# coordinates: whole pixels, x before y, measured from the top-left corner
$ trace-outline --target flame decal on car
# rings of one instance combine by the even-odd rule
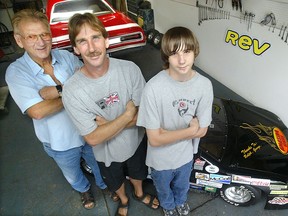
[[[240,125],[241,128],[250,130],[256,134],[259,139],[259,140],[263,141],[267,143],[273,148],[277,151],[278,151],[285,155],[288,154],[288,147],[287,140],[284,134],[279,128],[275,127],[271,127],[262,125],[261,123],[258,125],[253,126],[248,124],[249,123],[243,123],[241,127]]]
[[[278,128],[274,128],[273,131],[274,138],[279,149],[282,154],[287,155],[288,153],[288,145],[287,140],[285,136],[282,131]]]

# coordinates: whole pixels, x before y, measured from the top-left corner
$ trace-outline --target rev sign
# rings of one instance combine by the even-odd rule
[[[238,44],[239,47],[244,50],[250,50],[250,48],[252,48],[255,55],[260,55],[270,48],[272,46],[268,43],[265,43],[261,45],[257,39],[253,39],[250,37],[246,35],[243,35],[241,36],[236,32],[229,30],[228,29],[225,40],[226,43],[230,43],[235,46]]]

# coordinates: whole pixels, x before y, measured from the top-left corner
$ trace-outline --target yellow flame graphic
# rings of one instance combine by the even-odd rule
[[[241,127],[240,125],[241,128],[250,130],[256,134],[258,136],[259,140],[261,140],[267,143],[273,148],[277,151],[282,152],[280,153],[284,154],[284,152],[280,150],[279,149],[277,144],[274,138],[273,133],[273,129],[276,127],[273,127],[265,126],[260,123],[259,124],[254,126],[250,125],[247,123],[243,123]]]

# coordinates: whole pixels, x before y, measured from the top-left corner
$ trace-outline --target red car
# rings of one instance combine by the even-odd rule
[[[109,34],[110,48],[109,46],[108,52],[112,52],[135,47],[144,46],[146,43],[146,37],[142,28],[136,23],[131,19],[121,12],[117,11],[111,7],[111,5],[104,0],[47,0],[47,5],[45,10],[48,17],[53,38],[52,37],[52,42],[53,48],[65,48],[63,49],[71,48],[71,46],[68,34],[68,23],[69,19],[73,14],[78,13],[82,13],[89,12],[94,14],[101,20]]]

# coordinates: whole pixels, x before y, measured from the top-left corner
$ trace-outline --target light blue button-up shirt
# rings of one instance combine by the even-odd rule
[[[31,58],[26,51],[24,55],[8,66],[6,73],[6,81],[8,85],[10,93],[23,114],[29,108],[43,100],[39,94],[39,90],[46,86],[56,86],[56,84],[50,76],[44,73],[44,70],[36,63]],[[49,143],[52,149],[58,151],[63,151],[80,146],[84,144],[83,138],[79,134],[76,128],[68,116],[64,108],[59,112],[39,120],[33,119],[33,122],[36,135],[41,142]],[[52,65],[54,69],[54,74],[59,81],[63,84],[78,69],[82,66],[82,62],[73,54],[65,50],[56,50],[52,50]]]

